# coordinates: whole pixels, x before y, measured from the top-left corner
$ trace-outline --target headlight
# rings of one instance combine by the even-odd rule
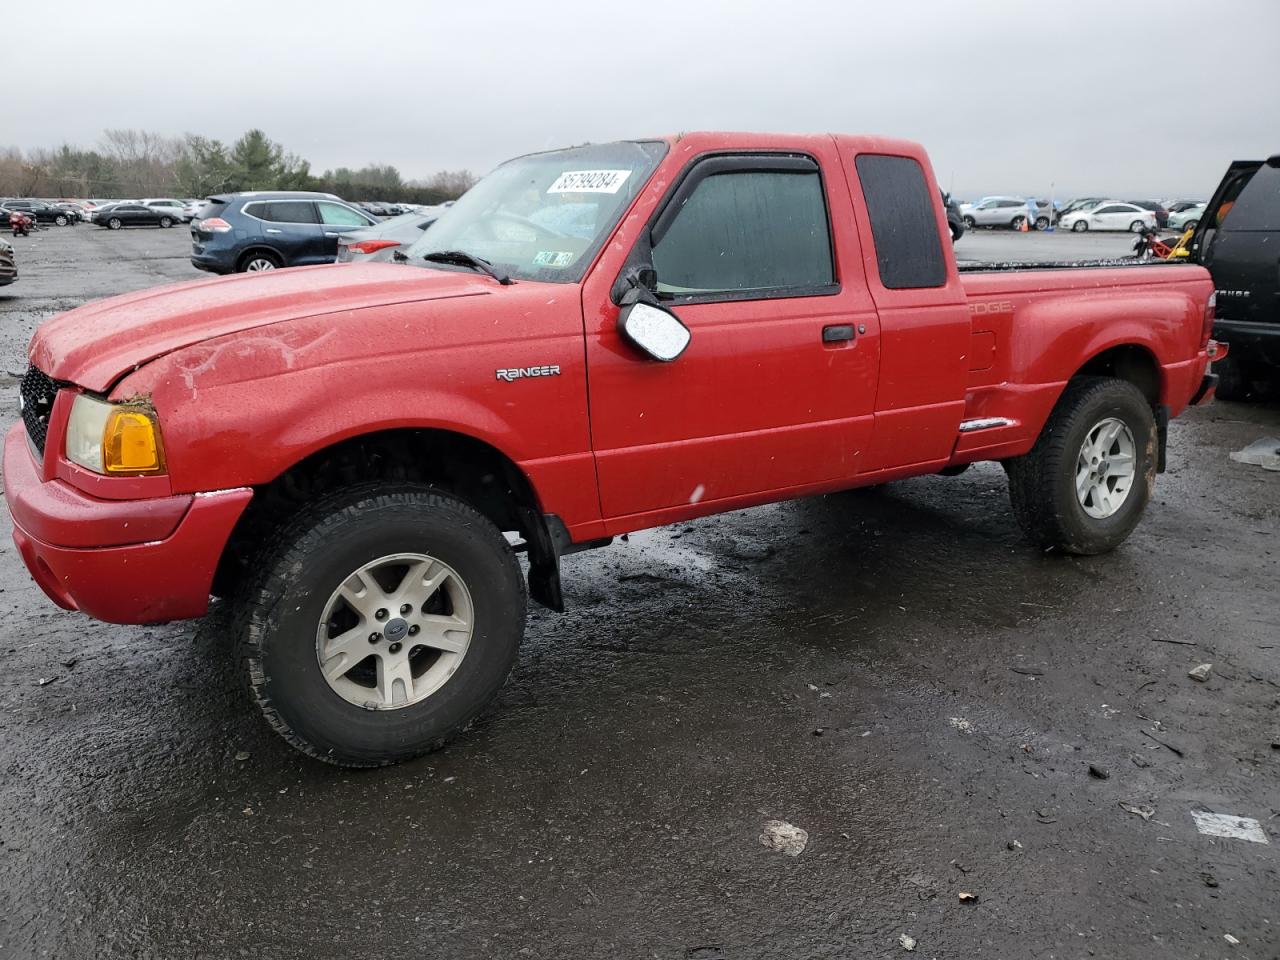
[[[152,411],[142,406],[108,403],[82,393],[77,395],[73,403],[66,434],[66,455],[69,460],[93,472],[110,475],[131,475],[157,473],[163,470],[164,464],[159,428]]]

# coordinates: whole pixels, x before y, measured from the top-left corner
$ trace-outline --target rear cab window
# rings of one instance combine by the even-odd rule
[[[886,289],[911,289],[941,287],[946,285],[946,264],[932,198],[923,169],[914,158],[880,154],[858,154],[855,164],[868,210],[881,282]]]

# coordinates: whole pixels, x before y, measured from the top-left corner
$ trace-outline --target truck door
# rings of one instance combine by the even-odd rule
[[[655,296],[691,330],[691,345],[673,363],[655,363],[620,338],[610,287],[614,276],[595,278],[584,288],[591,425],[603,515],[612,530],[631,529],[742,503],[773,498],[769,494],[855,475],[870,430],[876,383],[878,323],[863,277],[838,160],[832,149],[824,165],[837,172],[833,183],[813,156],[792,153],[716,154],[691,161],[642,228],[625,270],[650,266],[656,273]]]
[[[971,325],[966,298],[952,256],[944,252],[945,220],[937,203],[938,191],[924,165],[916,157],[883,153],[856,153],[850,148],[843,152],[861,238],[867,282],[881,321],[881,357],[874,432],[861,469],[867,473],[948,460],[957,439],[967,383]]]

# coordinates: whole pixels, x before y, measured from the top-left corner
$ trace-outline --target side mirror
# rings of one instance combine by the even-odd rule
[[[662,362],[672,362],[685,351],[691,339],[691,332],[674,314],[660,307],[641,300],[637,300],[626,305],[621,309],[618,320],[619,333],[627,341],[652,358]]]
[[[611,291],[611,299],[614,304],[624,306],[646,296],[652,298],[657,288],[657,277],[656,270],[649,266],[629,268],[617,278]]]

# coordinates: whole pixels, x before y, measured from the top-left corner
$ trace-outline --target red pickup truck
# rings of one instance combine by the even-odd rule
[[[1167,419],[1212,396],[1212,282],[1201,267],[1171,264],[961,273],[951,251],[945,214],[925,152],[913,143],[874,137],[697,134],[538,153],[505,163],[470,191],[395,263],[343,264],[199,281],[94,302],[51,319],[36,332],[22,389],[23,419],[6,436],[3,479],[18,548],[31,574],[55,603],[110,622],[144,623],[202,616],[212,595],[229,598],[249,686],[271,724],[299,749],[334,764],[383,765],[434,747],[465,725],[503,685],[523,635],[527,597],[562,610],[558,557],[632,531],[771,501],[962,469],[975,460],[1005,464],[1016,518],[1038,546],[1089,555],[1118,546],[1138,523],[1164,459]]]

